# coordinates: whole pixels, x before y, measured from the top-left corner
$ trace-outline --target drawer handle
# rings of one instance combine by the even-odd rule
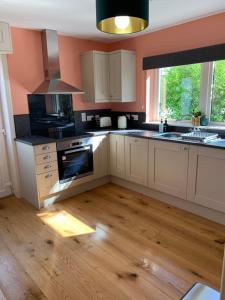
[[[43,145],[42,150],[49,150],[51,148],[48,146],[44,146]]]
[[[46,179],[52,177],[52,174],[49,174],[45,175],[45,177]]]
[[[49,159],[50,158],[49,155],[45,155],[47,156],[43,157],[43,160]]]

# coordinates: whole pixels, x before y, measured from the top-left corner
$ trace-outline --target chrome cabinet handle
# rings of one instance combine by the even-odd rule
[[[49,150],[51,148],[48,146],[44,146],[43,145],[42,150]]]
[[[43,157],[43,160],[49,159],[50,158],[48,154],[47,156]]]
[[[52,177],[52,174],[49,174],[45,175],[45,177],[46,179]]]

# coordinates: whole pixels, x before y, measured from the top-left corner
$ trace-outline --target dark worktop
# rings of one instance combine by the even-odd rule
[[[99,130],[93,129],[95,130],[91,130],[84,134],[77,136],[68,137],[60,139],[56,139],[52,138],[37,136],[33,136],[21,138],[17,138],[16,141],[19,142],[27,144],[33,146],[50,143],[67,140],[70,139],[76,139],[88,137],[94,137],[109,134],[118,134],[132,137],[152,139],[155,140],[169,142],[192,145],[208,147],[221,149],[225,149],[225,139],[220,139],[210,142],[205,143],[186,140],[183,140],[163,137],[161,136],[157,136],[159,133],[156,131],[140,130],[136,129],[122,130],[115,129]]]

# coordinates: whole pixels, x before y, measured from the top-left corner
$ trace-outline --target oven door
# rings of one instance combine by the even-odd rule
[[[92,145],[88,145],[88,146],[73,148],[75,149],[63,150],[57,152],[58,158],[59,177],[60,183],[62,183],[80,178],[86,176],[93,174],[93,152]]]

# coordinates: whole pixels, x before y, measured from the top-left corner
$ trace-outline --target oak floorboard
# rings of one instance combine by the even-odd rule
[[[143,195],[118,186],[114,184],[108,184],[58,203],[40,212],[23,200],[11,197],[0,200],[0,298],[17,300],[26,299],[78,299],[123,299],[178,300],[193,283],[198,281],[219,289],[225,238],[225,227],[200,217],[155,200]],[[95,230],[91,233],[77,236],[65,237],[48,225],[40,218],[39,214],[44,213],[48,216],[61,211],[65,211]]]

